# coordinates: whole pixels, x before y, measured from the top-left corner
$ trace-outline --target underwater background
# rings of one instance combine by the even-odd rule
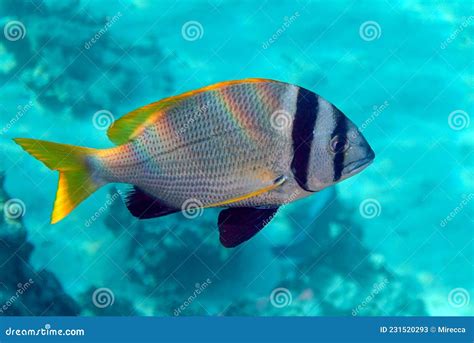
[[[474,14],[472,1],[225,1],[221,0],[181,1],[23,1],[4,0],[0,1],[0,210],[0,315],[154,315],[158,316],[197,315],[251,316],[400,315],[473,315],[474,267],[474,124],[470,122],[473,111]],[[127,188],[123,185],[108,185],[91,196],[64,220],[54,226],[49,224],[58,176],[22,150],[11,138],[27,137],[98,148],[112,147],[105,133],[111,121],[136,108],[166,97],[221,81],[250,77],[270,78],[304,86],[332,102],[357,124],[377,154],[374,163],[359,175],[307,198],[284,206],[276,219],[254,238],[235,249],[226,249],[219,244],[216,222],[218,209],[199,210],[192,220],[179,214],[140,222],[129,214],[122,200]]]

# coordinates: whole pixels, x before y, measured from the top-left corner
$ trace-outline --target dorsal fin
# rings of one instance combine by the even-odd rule
[[[131,140],[141,133],[143,129],[153,123],[170,108],[177,105],[181,101],[196,94],[236,84],[246,83],[269,82],[278,82],[269,79],[253,78],[247,79],[221,82],[195,90],[184,93],[180,95],[165,98],[157,102],[152,103],[134,110],[116,120],[108,129],[107,134],[110,140],[117,145],[123,144]]]

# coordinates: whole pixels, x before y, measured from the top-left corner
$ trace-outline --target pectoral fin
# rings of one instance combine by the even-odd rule
[[[232,208],[226,209],[220,212],[218,220],[218,224],[220,235],[220,241],[224,247],[228,248],[235,247],[251,238],[268,224],[273,219],[279,208],[264,209],[252,208],[241,208]]]
[[[272,181],[272,183],[268,186],[263,187],[259,189],[240,196],[234,197],[224,201],[205,206],[205,208],[214,207],[220,207],[233,203],[240,201],[263,194],[270,191],[278,188],[279,187],[284,184],[287,179],[287,177],[285,176],[281,176],[276,179]]]
[[[169,206],[165,204],[160,200],[145,192],[138,187],[134,187],[132,191],[128,193],[126,199],[126,203],[127,207],[132,215],[138,218],[142,219],[146,219],[164,216],[170,214],[180,211],[182,209],[177,209]]]

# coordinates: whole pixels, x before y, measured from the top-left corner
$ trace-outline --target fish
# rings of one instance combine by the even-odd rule
[[[279,207],[308,196],[344,180],[362,171],[374,160],[375,153],[356,125],[331,103],[308,89],[280,81],[258,78],[225,81],[164,99],[133,110],[112,123],[106,132],[114,147],[99,149],[69,145],[28,138],[15,138],[15,142],[49,168],[59,172],[58,187],[51,217],[51,224],[59,222],[91,194],[106,184],[115,183],[130,184],[131,188],[125,198],[126,206],[132,215],[140,219],[156,218],[178,212],[185,213],[212,207],[221,208],[217,221],[221,244],[228,248],[235,247],[248,240],[264,228],[276,215]]]

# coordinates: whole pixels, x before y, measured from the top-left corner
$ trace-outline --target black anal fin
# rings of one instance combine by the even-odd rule
[[[138,187],[134,187],[127,195],[126,200],[126,204],[128,209],[132,215],[138,218],[143,219],[153,218],[163,216],[177,212],[181,210],[167,206],[160,200],[145,192]]]
[[[272,219],[278,210],[278,208],[262,209],[249,207],[247,208],[241,207],[243,208],[231,208],[221,211],[218,218],[218,224],[220,235],[220,241],[224,247],[228,248],[235,247],[251,238],[268,224]]]

